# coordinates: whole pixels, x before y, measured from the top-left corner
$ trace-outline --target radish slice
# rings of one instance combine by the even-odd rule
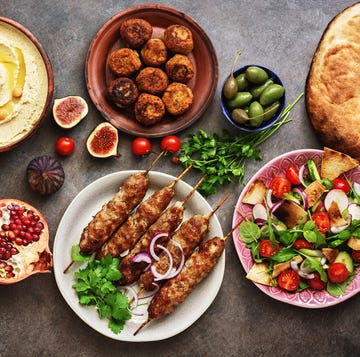
[[[349,205],[348,209],[350,216],[351,214],[352,219],[359,220],[360,220],[360,206],[355,203],[353,203]]]
[[[329,210],[330,207],[332,202],[335,201],[338,205],[341,212],[348,208],[349,202],[348,196],[347,196],[345,192],[339,189],[331,189],[326,195],[324,201],[324,205],[326,210]]]
[[[267,213],[266,209],[264,205],[260,203],[258,203],[254,205],[253,210],[253,217],[255,221],[259,220],[259,222],[263,222],[267,220]]]
[[[353,184],[353,188],[355,192],[359,195],[360,195],[360,184],[356,182],[354,183]]]
[[[266,193],[266,203],[269,208],[271,208],[273,206],[272,195],[272,189],[268,189]]]

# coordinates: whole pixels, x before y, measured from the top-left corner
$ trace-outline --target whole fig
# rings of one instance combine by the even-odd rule
[[[27,179],[30,186],[32,190],[39,193],[43,195],[51,194],[59,190],[62,186],[64,182],[65,178],[65,173],[61,164],[58,160],[50,156],[43,155],[35,158],[31,160],[27,167]]]

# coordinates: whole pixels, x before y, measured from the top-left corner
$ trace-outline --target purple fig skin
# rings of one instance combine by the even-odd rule
[[[42,195],[48,195],[57,192],[62,186],[64,182],[65,178],[65,173],[62,166],[58,160],[54,158],[49,156],[44,155],[32,159],[28,165],[27,170],[27,179],[30,186],[32,190],[41,194]]]

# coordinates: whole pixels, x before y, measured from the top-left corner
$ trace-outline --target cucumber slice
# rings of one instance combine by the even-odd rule
[[[349,253],[345,251],[340,251],[337,256],[334,262],[340,262],[344,264],[347,268],[350,273],[352,273],[354,270],[354,266],[353,261]]]

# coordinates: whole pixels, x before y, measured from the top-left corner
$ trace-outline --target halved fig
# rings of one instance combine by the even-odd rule
[[[15,199],[0,199],[0,284],[10,284],[18,282],[34,274],[39,273],[49,272],[49,268],[52,267],[52,254],[49,248],[49,231],[47,223],[43,215],[36,208],[25,202]]]
[[[77,125],[88,113],[88,105],[86,101],[82,97],[78,96],[68,96],[61,98],[54,100],[53,111],[53,116],[56,123],[62,128],[66,129],[70,129]]]
[[[108,122],[102,122],[92,131],[87,140],[86,146],[90,154],[95,157],[101,158],[105,158],[113,156],[119,156],[117,149],[118,145],[118,131],[113,125]]]

